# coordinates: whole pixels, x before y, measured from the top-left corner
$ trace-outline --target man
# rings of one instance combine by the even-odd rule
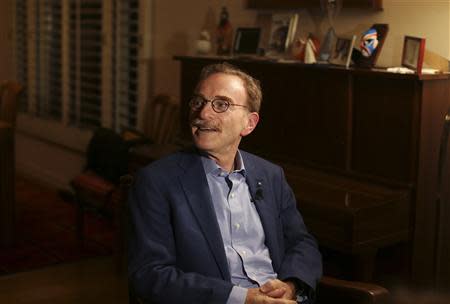
[[[151,164],[138,172],[134,188],[130,195],[131,229],[129,256],[129,275],[132,288],[141,299],[154,303],[274,303],[311,303],[314,296],[314,290],[322,271],[321,257],[313,237],[308,233],[301,217],[297,210],[294,195],[287,183],[281,168],[258,157],[238,149],[242,137],[250,134],[258,124],[261,92],[258,81],[236,68],[226,63],[208,66],[203,69],[195,94],[190,103],[190,125],[195,146],[192,150],[179,152]]]

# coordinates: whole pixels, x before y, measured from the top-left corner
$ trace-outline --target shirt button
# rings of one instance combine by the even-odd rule
[[[243,257],[244,256],[246,255],[246,251],[244,249],[242,252]]]
[[[238,223],[237,224],[236,222],[235,227],[237,230],[240,228],[240,224]]]
[[[230,196],[232,197],[230,198],[234,198],[235,196],[235,194],[233,192]]]

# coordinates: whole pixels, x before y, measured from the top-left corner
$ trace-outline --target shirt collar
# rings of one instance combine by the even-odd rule
[[[228,176],[228,172],[226,171],[217,164],[213,159],[209,158],[206,154],[202,153],[200,153],[204,169],[206,174],[221,175],[219,174],[224,173]],[[246,172],[243,160],[240,151],[238,150],[236,154],[235,161],[235,169],[231,172],[234,173],[241,173],[244,177],[246,176]]]

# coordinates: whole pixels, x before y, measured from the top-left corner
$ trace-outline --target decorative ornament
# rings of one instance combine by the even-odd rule
[[[359,46],[360,49],[354,49],[352,55],[352,59],[356,67],[370,68],[374,67],[378,58],[388,33],[389,28],[388,24],[374,24],[367,30],[362,34]]]
[[[378,46],[379,41],[378,40],[378,34],[376,30],[377,29],[371,28],[365,32],[362,36],[361,40],[360,45],[361,52],[364,57],[370,57],[376,49]]]
[[[334,20],[339,14],[342,8],[342,0],[321,0],[320,2],[322,10],[326,12],[328,22],[330,26],[326,34],[324,39],[320,50],[319,61],[328,61],[331,55],[334,45],[337,40],[336,32],[334,26]]]
[[[316,59],[315,54],[316,50],[314,46],[314,45],[310,39],[308,39],[305,49],[305,56],[304,63],[309,64],[311,64],[316,63]]]
[[[217,55],[226,55],[230,54],[231,50],[232,42],[233,30],[231,24],[229,20],[229,15],[228,11],[226,7],[222,7],[219,24],[217,28]]]
[[[205,30],[204,30],[200,32],[200,36],[198,40],[196,42],[196,50],[198,54],[208,54],[211,50],[211,41],[209,32]]]

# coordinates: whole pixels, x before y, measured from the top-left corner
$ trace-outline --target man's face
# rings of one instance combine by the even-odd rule
[[[236,106],[230,106],[225,112],[217,113],[213,110],[211,102],[207,102],[202,108],[197,111],[191,110],[190,115],[190,120],[191,130],[194,142],[197,148],[217,157],[221,155],[234,155],[239,145],[242,136],[250,134],[256,126],[259,118],[258,114],[254,112],[250,113],[246,107]],[[200,85],[197,94],[208,100],[211,100],[216,97],[224,97],[229,100],[232,104],[247,106],[247,94],[242,80],[237,76],[220,73],[216,73],[205,79]]]

